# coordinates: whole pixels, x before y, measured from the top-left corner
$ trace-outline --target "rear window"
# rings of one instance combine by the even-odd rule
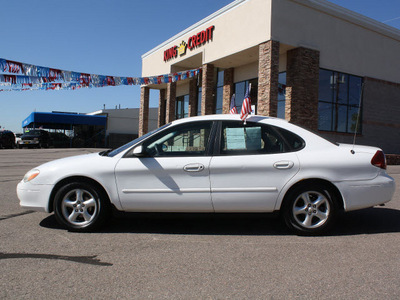
[[[300,150],[305,147],[305,143],[303,139],[297,135],[292,132],[289,131],[282,128],[276,127],[274,127],[285,140],[286,144],[290,147],[292,151],[296,151]]]

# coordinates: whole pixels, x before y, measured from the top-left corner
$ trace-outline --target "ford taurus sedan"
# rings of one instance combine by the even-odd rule
[[[21,207],[47,212],[54,212],[58,222],[71,231],[91,231],[97,229],[111,217],[113,209],[129,212],[261,213],[279,211],[288,227],[296,233],[313,235],[322,233],[332,226],[339,212],[356,210],[382,204],[391,200],[395,187],[394,181],[386,172],[386,162],[384,154],[379,148],[332,143],[304,129],[280,119],[252,115],[246,122],[242,122],[238,115],[212,115],[181,119],[161,127],[115,150],[61,159],[46,163],[29,171],[16,187]]]

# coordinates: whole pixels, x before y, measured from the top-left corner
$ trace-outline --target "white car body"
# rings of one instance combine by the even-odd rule
[[[391,200],[395,187],[394,180],[382,169],[371,164],[371,159],[380,149],[375,147],[344,145],[336,145],[306,130],[280,119],[255,116],[251,116],[247,122],[257,122],[288,130],[305,140],[305,146],[297,151],[270,154],[185,156],[177,158],[169,157],[125,157],[128,152],[152,137],[152,135],[112,157],[102,156],[97,153],[61,159],[46,163],[36,168],[41,173],[31,181],[22,180],[16,187],[21,206],[30,209],[48,212],[54,211],[53,201],[60,182],[73,178],[87,178],[99,184],[104,190],[113,206],[120,211],[147,212],[271,212],[281,209],[284,200],[290,189],[297,184],[311,180],[326,182],[335,187],[340,194],[340,206],[344,211],[348,211],[380,205]],[[166,129],[190,122],[207,121],[239,121],[239,115],[211,115],[202,117],[186,118],[175,121]]]

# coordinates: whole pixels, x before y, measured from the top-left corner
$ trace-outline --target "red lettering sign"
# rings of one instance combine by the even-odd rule
[[[188,49],[192,50],[193,49],[198,47],[213,39],[213,31],[215,27],[216,26],[211,26],[205,30],[198,33],[189,38],[187,45]]]
[[[197,34],[190,37],[189,38],[187,44],[187,49],[192,50],[205,44],[213,39],[213,32],[215,28],[215,26],[211,26],[207,28],[207,29],[197,33]],[[175,46],[171,48],[164,51],[164,60],[165,62],[177,56],[177,46]]]
[[[174,46],[164,51],[164,61],[167,61],[171,59],[176,57],[177,55],[177,46]]]

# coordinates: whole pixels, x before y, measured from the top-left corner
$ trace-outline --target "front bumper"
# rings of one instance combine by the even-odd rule
[[[20,206],[27,209],[44,212],[50,212],[49,207],[50,196],[54,185],[35,185],[28,182],[26,183],[22,181],[17,185],[17,194],[20,201]]]
[[[382,173],[375,178],[371,180],[355,181],[349,181],[337,182],[336,184],[342,194],[344,201],[344,207],[346,211],[350,211],[360,209],[367,208],[383,204],[390,201],[392,199],[395,189],[395,183],[394,179],[385,173]]]
[[[18,145],[21,146],[38,146],[39,144],[39,140],[22,140],[18,142]]]

